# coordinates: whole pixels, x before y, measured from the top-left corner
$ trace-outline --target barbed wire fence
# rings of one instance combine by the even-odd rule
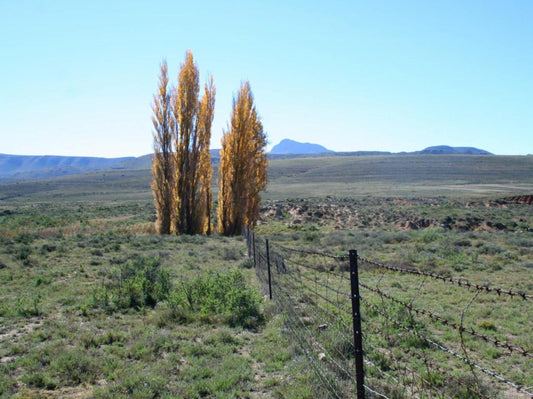
[[[340,255],[274,244],[248,230],[246,234],[249,256],[253,261],[259,281],[284,318],[286,328],[320,382],[315,389],[321,397],[346,398],[533,398],[532,374],[533,364],[531,325],[533,314],[531,303],[533,296],[521,291],[500,288],[426,272],[389,265],[362,257],[353,249]],[[521,331],[507,329],[503,320],[496,326],[492,319],[479,319],[479,314],[490,315],[492,307],[506,309],[522,316],[526,322]],[[438,300],[435,289],[454,299],[448,304]]]

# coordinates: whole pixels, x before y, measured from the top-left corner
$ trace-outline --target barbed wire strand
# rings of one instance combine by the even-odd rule
[[[446,375],[457,383],[463,386],[470,392],[474,394],[483,399],[491,399],[479,391],[473,389],[469,385],[455,377],[449,374],[447,370],[430,361],[430,360],[406,346],[402,346],[402,350],[406,352],[411,356],[415,357],[439,372]],[[390,345],[395,345],[396,340],[378,327],[370,323],[365,323],[366,327],[374,331],[378,334],[382,336],[388,341]],[[402,360],[394,356],[392,352],[392,356],[400,362]]]
[[[486,342],[490,342],[497,346],[508,350],[512,352],[517,352],[524,356],[533,357],[533,353],[504,341],[499,341],[498,339],[492,338],[477,332],[471,328],[467,328],[452,322],[427,310],[416,308],[384,292],[379,289],[371,287],[364,283],[360,282],[360,286],[394,302],[418,314],[421,314],[446,326],[449,326],[454,329],[461,332],[465,332],[475,337],[482,339]]]
[[[292,257],[284,257],[284,253],[270,246],[271,260],[276,259],[276,267],[278,279],[272,279],[272,288],[276,293],[277,301],[280,308],[285,308],[300,325],[303,332],[307,332],[315,345],[326,354],[324,346],[317,340],[290,304],[291,295],[281,287],[285,282],[289,289],[299,290],[301,298],[294,303],[297,308],[297,303],[303,301],[305,296],[314,295],[315,303],[310,305],[318,309],[322,316],[327,316],[329,322],[340,322],[344,329],[350,330],[340,315],[330,315],[328,305],[342,312],[351,313],[338,299],[349,299],[351,295],[330,284],[330,277],[333,276],[349,282],[348,273],[342,273],[341,262],[348,261],[348,256],[340,256],[312,250],[303,250],[277,245],[279,249],[305,257],[314,256],[332,259],[340,264],[323,265],[323,263],[298,261]],[[471,329],[465,328],[463,324],[464,315],[469,306],[468,304],[463,310],[460,324],[458,325],[428,311],[411,306],[425,283],[423,281],[409,303],[400,300],[377,288],[373,288],[363,283],[361,286],[379,295],[382,301],[386,298],[416,313],[458,330],[462,337],[465,332],[497,346],[529,357],[533,357],[529,351],[481,334]],[[476,369],[493,378],[512,387],[518,391],[533,397],[533,393],[528,391],[532,388],[525,388],[488,369],[475,363],[466,355],[462,356],[450,349],[432,340],[415,330],[394,319],[361,297],[362,303],[405,331],[414,335],[438,349],[455,357],[471,367]],[[530,294],[472,283],[466,280],[455,279],[433,273],[387,265],[358,256],[360,261],[386,270],[419,275],[451,283],[460,287],[473,288],[479,292],[494,292],[500,295],[518,296],[524,299],[533,298]],[[297,334],[290,322],[288,327],[300,343],[304,352],[309,359],[316,373],[326,386],[330,385],[327,378],[320,370],[320,365],[309,352],[312,344]],[[256,236],[255,245],[256,263],[258,267],[258,276],[263,283],[267,282],[266,272],[267,262],[262,249],[267,246],[265,241]],[[355,378],[350,372],[330,355],[328,360],[346,375]],[[486,398],[482,393],[473,389],[451,376],[457,382],[479,397]],[[353,347],[351,340],[339,328],[333,331]],[[294,270],[286,270],[283,263],[283,274],[278,271],[278,264],[290,259],[288,263]],[[335,347],[333,349],[343,363],[349,363],[349,359]],[[416,355],[417,358],[438,371],[439,367],[426,359]],[[378,396],[389,399],[387,396],[365,385],[366,390]],[[282,306],[281,298],[285,293],[289,299],[289,306]],[[310,277],[298,269],[298,266],[315,273]],[[329,299],[328,290],[337,295],[337,301]],[[328,390],[338,397],[338,393],[331,385]],[[247,237],[248,245],[252,254],[252,239]],[[326,307],[320,305],[318,299],[325,301]],[[309,350],[302,347],[305,341]],[[470,304],[476,299],[477,293],[469,303]],[[374,364],[375,369],[382,371]],[[309,287],[310,282],[314,289]]]
[[[409,332],[424,340],[434,347],[459,359],[468,364],[470,363],[476,368],[486,374],[510,386],[523,393],[533,396],[533,392],[526,390],[519,385],[488,369],[473,362],[469,362],[467,359],[450,349],[430,339],[417,331],[406,326],[405,325],[389,316],[385,313],[362,297],[360,297],[361,302],[394,324],[408,332]]]
[[[390,399],[390,398],[383,394],[369,387],[369,386],[365,384],[363,385],[366,390],[371,393],[385,399]]]
[[[334,255],[323,252],[312,250],[305,250],[299,249],[283,246],[278,244],[277,247],[285,251],[301,254],[308,255],[313,255],[320,256],[333,259],[342,260],[347,260],[350,258],[346,255]]]
[[[312,356],[307,348],[311,348],[311,345],[302,337],[298,334],[294,328],[294,326],[290,322],[289,327],[293,333],[294,336],[300,341],[300,345],[304,350],[304,352],[317,373],[319,377],[328,387],[328,391],[335,395],[335,397],[340,398],[344,397],[337,390],[337,388],[333,386],[331,382],[327,377],[323,375],[321,370],[316,364],[315,356]],[[294,309],[290,306],[284,308],[291,313],[293,317],[293,320],[298,320],[300,326],[303,330],[307,329],[305,325],[295,312],[294,314]],[[289,294],[283,293],[287,295],[288,298],[290,298]],[[310,334],[307,335],[310,336]]]
[[[473,283],[467,280],[455,279],[429,272],[425,272],[420,270],[403,268],[396,266],[391,266],[359,256],[358,259],[368,264],[392,271],[403,273],[414,274],[429,277],[438,280],[440,280],[454,284],[461,287],[472,288],[479,290],[479,291],[494,292],[500,295],[519,296],[525,299],[529,299],[533,298],[533,295],[520,291],[507,290],[502,288]]]

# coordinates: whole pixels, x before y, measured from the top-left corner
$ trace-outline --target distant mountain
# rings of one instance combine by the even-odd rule
[[[471,147],[452,147],[444,145],[439,145],[441,146],[436,146],[428,147],[421,151],[415,152],[421,154],[460,154],[481,155],[492,155],[491,153],[484,150]]]
[[[0,154],[0,178],[1,182],[48,178],[66,175],[71,175],[104,170],[143,170],[151,168],[153,153],[138,157],[107,158],[89,157],[55,156],[28,156]],[[373,151],[341,152],[334,152],[318,144],[302,143],[288,139],[284,139],[280,143],[273,147],[269,155],[270,159],[300,158],[309,157],[350,156],[386,155],[421,154],[455,154],[490,155],[490,152],[470,147],[461,147],[439,146],[429,147],[421,151],[397,153]],[[211,152],[212,163],[217,166],[220,161],[220,150],[214,148]]]
[[[134,159],[134,157],[112,158],[84,157],[60,156],[27,156],[0,154],[0,178],[34,178],[53,177],[63,175],[82,173],[106,168],[110,168],[119,163]]]
[[[112,167],[112,169],[126,169],[131,170],[150,169],[152,166],[152,161],[153,153],[134,158],[130,158],[115,164]],[[220,162],[220,149],[211,149],[210,151],[212,163],[216,165]]]
[[[329,153],[334,152],[322,146],[317,144],[307,143],[303,143],[288,139],[283,139],[280,143],[276,145],[271,149],[270,154],[310,154]]]

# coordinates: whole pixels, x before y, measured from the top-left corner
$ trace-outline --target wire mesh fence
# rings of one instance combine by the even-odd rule
[[[533,398],[533,345],[532,341],[533,311],[530,294],[389,265],[359,256],[353,251],[338,255],[275,244],[247,230],[248,252],[262,286],[283,315],[286,329],[300,349],[320,383],[316,386],[320,396],[338,398]],[[521,319],[507,326],[506,320],[495,320],[489,317],[493,308],[506,311]],[[354,265],[357,288],[354,292]],[[355,308],[354,297],[360,305]]]

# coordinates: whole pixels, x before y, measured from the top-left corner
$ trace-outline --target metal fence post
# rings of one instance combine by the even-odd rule
[[[248,258],[251,258],[251,247],[250,232],[250,228],[248,225],[245,231],[247,244],[248,256]]]
[[[254,267],[258,268],[257,267],[256,256],[256,247],[255,238],[255,234],[256,233],[252,232],[252,243],[253,255]]]
[[[269,295],[269,299],[272,300],[272,293],[271,274],[271,268],[269,250],[269,241],[270,240],[266,239],[266,251],[267,263],[268,275]]]
[[[350,250],[349,253],[351,290],[352,310],[354,345],[355,364],[356,370],[357,399],[364,399],[365,397],[363,361],[362,338],[360,307],[359,286],[358,271],[357,254],[357,250]]]

